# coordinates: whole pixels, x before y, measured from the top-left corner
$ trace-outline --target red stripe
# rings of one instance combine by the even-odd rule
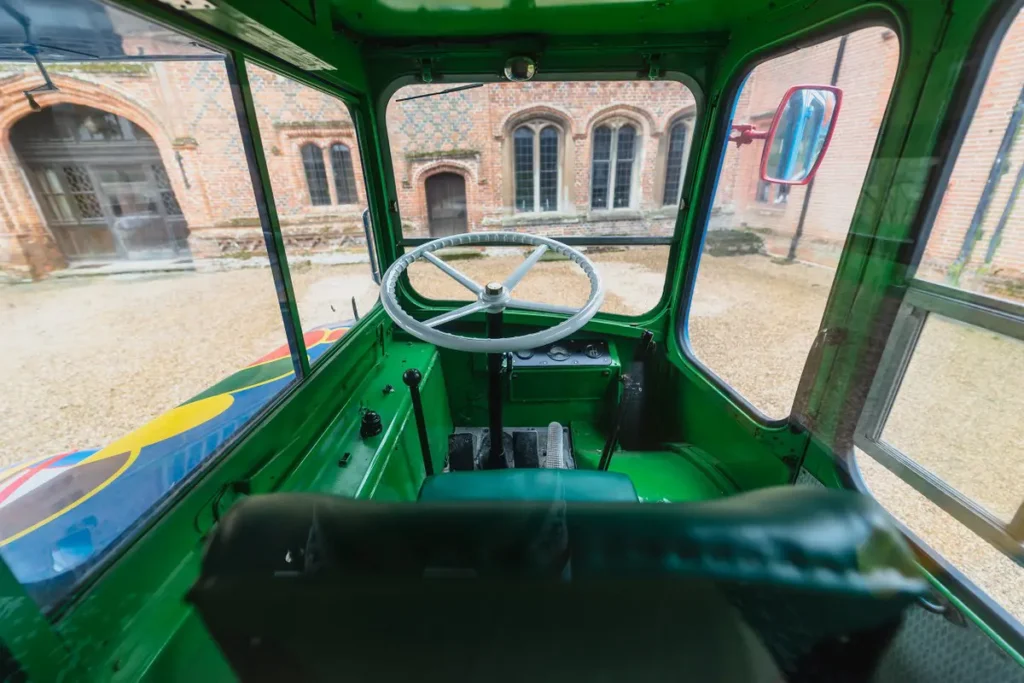
[[[27,469],[17,476],[6,486],[0,492],[0,503],[2,503],[23,483],[36,473],[45,468],[52,463],[72,452],[69,452],[57,455],[47,459]]]

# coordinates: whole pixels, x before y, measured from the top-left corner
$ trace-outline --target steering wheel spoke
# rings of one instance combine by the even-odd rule
[[[503,285],[508,292],[511,292],[514,288],[522,279],[531,268],[535,265],[548,249],[547,245],[541,244],[515,269],[505,281]]]
[[[483,287],[458,270],[428,251],[423,254],[424,258],[436,266],[475,294],[479,295],[483,292]]]
[[[570,307],[544,303],[515,299],[510,299],[507,303],[508,308],[520,309],[530,311],[572,315],[576,314],[579,310]]]
[[[424,321],[425,325],[431,328],[435,328],[443,324],[469,315],[476,312],[485,310],[489,305],[482,301],[476,301],[464,306],[452,310]]]

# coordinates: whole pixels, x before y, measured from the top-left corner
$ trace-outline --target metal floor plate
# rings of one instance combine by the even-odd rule
[[[546,467],[548,426],[542,427],[527,427],[505,428],[504,433],[507,453],[511,454],[512,435],[516,433],[527,432],[537,433],[540,467]],[[490,437],[488,428],[466,427],[458,427],[453,430],[453,434],[470,434],[473,438],[475,460],[479,469],[482,458],[488,453]],[[575,469],[570,431],[567,426],[562,426],[563,453],[569,469]],[[444,471],[448,471],[447,465]]]

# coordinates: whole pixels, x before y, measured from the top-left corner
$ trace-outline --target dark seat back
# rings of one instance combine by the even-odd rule
[[[908,551],[881,508],[858,494],[786,487],[706,503],[659,505],[544,502],[378,504],[305,494],[260,496],[238,503],[220,523],[209,542],[200,577],[188,596],[235,669],[244,680],[624,680],[770,681],[867,680],[900,621],[903,609],[926,589]]]

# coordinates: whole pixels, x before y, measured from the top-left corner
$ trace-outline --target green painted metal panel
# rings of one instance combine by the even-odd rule
[[[373,373],[368,376],[336,414],[283,486],[284,490],[298,491],[309,490],[351,497],[381,496],[391,500],[414,500],[425,473],[408,388],[402,381],[402,372],[413,367],[424,375],[420,386],[427,421],[434,472],[441,472],[447,450],[447,436],[451,430],[451,421],[436,349],[424,343],[399,342],[392,345]],[[373,410],[380,415],[383,429],[379,435],[363,439],[360,435],[360,423],[365,410]]]
[[[214,641],[210,638],[206,629],[195,613],[190,611],[189,615],[177,630],[173,637],[141,679],[146,683],[177,683],[181,681],[192,680],[214,683],[237,681],[237,678]]]

